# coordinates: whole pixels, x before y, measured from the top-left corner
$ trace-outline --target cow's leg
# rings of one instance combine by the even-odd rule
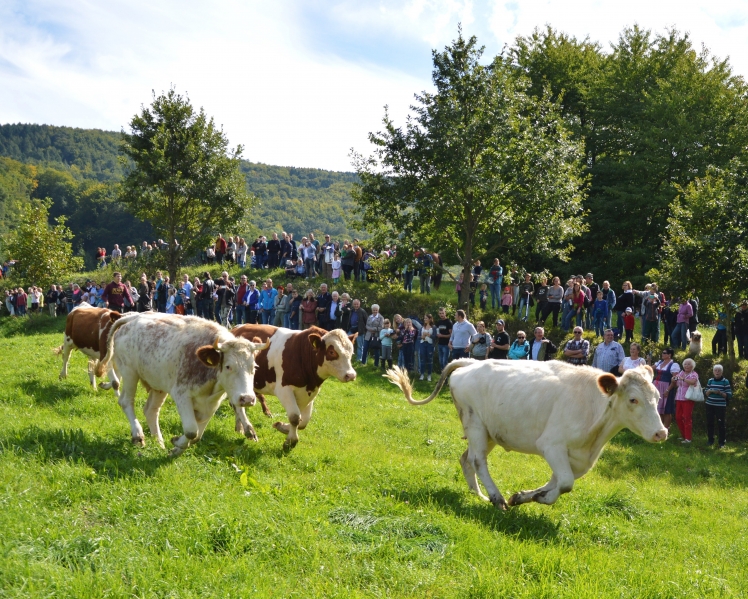
[[[272,417],[272,414],[267,405],[266,400],[266,399],[263,394],[258,393],[256,395],[261,405],[263,413],[268,417]]]
[[[233,407],[235,414],[235,430],[245,435],[245,437],[254,441],[258,441],[258,438],[254,428],[248,418],[244,407],[240,406],[241,407]]]
[[[183,453],[189,446],[194,441],[198,439],[199,431],[198,424],[196,419],[193,405],[190,397],[186,391],[172,393],[183,427],[183,436],[173,436],[171,441],[174,446],[169,456],[177,457]]]
[[[207,406],[208,409],[204,413],[195,412],[195,416],[198,426],[198,437],[190,443],[193,444],[199,441],[202,437],[206,427],[220,405],[220,401],[216,400],[215,402]]]
[[[467,448],[460,458],[460,462],[464,477],[470,489],[480,498],[485,501],[489,501],[489,499],[481,490],[478,484],[475,470],[471,464],[469,459],[469,451]]]
[[[492,479],[488,470],[487,461],[488,453],[495,447],[495,443],[489,437],[488,432],[483,425],[476,425],[471,426],[465,430],[468,441],[467,460],[470,466],[477,474],[486,489],[488,493],[488,498],[494,506],[505,511],[508,506],[504,498]],[[471,482],[466,475],[469,487]]]
[[[537,489],[515,493],[509,500],[509,505],[517,505],[533,501],[544,504],[553,504],[561,494],[572,491],[575,478],[568,457],[568,450],[566,446],[553,446],[543,449],[543,455],[553,472],[551,479],[546,485]]]
[[[66,336],[63,343],[61,355],[62,357],[62,368],[58,378],[61,380],[67,378],[67,370],[71,352],[74,348],[72,341],[73,340]]]
[[[141,426],[135,415],[134,403],[138,380],[137,375],[131,374],[129,377],[126,372],[123,380],[122,389],[119,396],[118,403],[125,413],[130,423],[132,442],[137,445],[145,446],[144,434]]]
[[[289,423],[275,422],[272,426],[280,432],[288,434],[284,443],[284,448],[293,448],[298,442],[298,434],[297,430],[301,419],[301,414],[294,394],[291,389],[286,388],[277,394],[278,399],[286,411]]]
[[[94,391],[97,391],[97,382],[95,374],[95,370],[98,362],[97,360],[89,359],[88,362],[88,374],[90,383]]]
[[[313,405],[314,401],[312,400],[301,410],[300,415],[300,421],[298,427],[299,430],[304,430],[309,423],[313,410]]]
[[[163,450],[165,447],[159,423],[159,414],[167,395],[166,392],[159,391],[152,389],[149,394],[148,398],[144,407],[144,412],[151,435],[156,438],[157,442]]]

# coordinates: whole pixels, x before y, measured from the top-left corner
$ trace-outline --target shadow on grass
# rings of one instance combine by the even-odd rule
[[[511,508],[505,512],[499,510],[489,503],[480,502],[467,490],[463,493],[446,487],[436,488],[421,487],[410,491],[396,490],[384,492],[412,506],[431,506],[436,505],[443,511],[447,511],[462,519],[472,520],[494,531],[523,540],[546,541],[554,541],[558,534],[557,524],[544,514],[531,513],[520,507]]]
[[[61,402],[67,402],[72,400],[81,395],[81,390],[76,386],[60,382],[44,383],[35,379],[21,382],[18,387],[27,395],[33,398],[35,403],[52,406]],[[88,386],[88,390],[92,389]]]
[[[728,450],[720,450],[707,446],[705,440],[695,437],[691,445],[685,446],[680,443],[680,438],[673,424],[670,431],[676,436],[661,444],[650,444],[628,431],[619,433],[604,452],[595,468],[596,473],[610,480],[619,480],[634,473],[644,479],[666,478],[678,485],[691,486],[701,484],[715,485],[726,488],[743,487],[748,484],[748,471],[747,452],[744,445],[728,445]]]

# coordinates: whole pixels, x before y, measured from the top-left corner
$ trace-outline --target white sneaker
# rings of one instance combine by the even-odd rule
[[[683,444],[690,444],[692,440],[684,439],[680,442]]]
[[[421,381],[425,380],[424,379],[424,375],[422,373],[419,379]]]
[[[429,374],[427,378],[428,382],[431,382],[432,380],[431,374],[430,376]]]

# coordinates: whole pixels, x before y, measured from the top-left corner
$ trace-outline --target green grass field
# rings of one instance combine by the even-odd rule
[[[74,353],[67,381],[57,381],[61,362],[50,350],[61,342],[63,323],[43,317],[26,324],[0,320],[0,416],[5,423],[0,440],[0,597],[539,597],[597,598],[602,597],[742,597],[748,595],[748,453],[744,444],[732,443],[723,452],[706,447],[703,431],[696,429],[693,447],[682,447],[678,439],[651,446],[627,431],[616,436],[595,468],[553,506],[528,505],[501,513],[468,492],[457,461],[466,444],[447,392],[425,407],[413,407],[370,366],[360,368],[356,383],[325,382],[311,423],[292,452],[281,451],[283,440],[257,406],[248,411],[260,438],[259,444],[242,439],[233,429],[233,413],[222,405],[200,444],[173,461],[149,439],[144,450],[130,445],[128,423],[111,392],[90,390],[83,355]],[[540,486],[551,474],[541,458],[495,450],[488,467],[504,493]],[[182,429],[172,402],[168,400],[160,418],[166,439]],[[433,386],[417,383],[419,399]],[[282,412],[276,399],[268,398],[274,414]]]

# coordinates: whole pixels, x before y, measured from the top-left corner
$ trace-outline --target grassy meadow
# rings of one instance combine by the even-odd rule
[[[234,433],[233,414],[225,404],[210,424],[201,443],[172,460],[148,438],[145,449],[131,446],[127,420],[109,391],[94,393],[88,385],[85,357],[74,352],[67,381],[59,381],[60,360],[50,350],[62,342],[63,320],[38,317],[22,321],[2,318],[0,326],[0,472],[0,597],[443,597],[574,598],[627,597],[742,597],[748,595],[748,454],[745,444],[729,441],[727,450],[708,449],[703,431],[696,426],[693,446],[682,447],[676,434],[664,444],[650,445],[627,431],[616,436],[592,471],[553,506],[527,505],[501,513],[468,492],[457,461],[466,444],[447,391],[426,407],[413,407],[369,365],[359,368],[359,380],[348,385],[329,380],[323,387],[311,422],[294,451],[282,452],[283,438],[256,406],[247,412],[261,440],[255,444]],[[551,472],[541,458],[494,450],[488,461],[493,476],[504,494],[545,484]],[[182,430],[172,402],[168,400],[160,416],[165,439]],[[416,383],[419,399],[432,389],[431,383]],[[268,397],[273,413],[282,415],[278,401]],[[144,392],[140,390],[138,412],[142,423]]]

